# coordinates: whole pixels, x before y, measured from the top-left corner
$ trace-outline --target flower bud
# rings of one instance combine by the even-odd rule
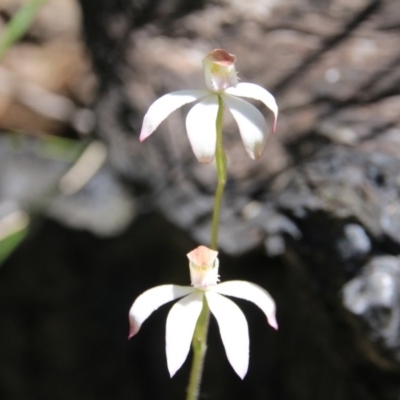
[[[219,267],[219,261],[217,257],[218,252],[210,249],[204,246],[199,246],[194,250],[187,254],[189,261],[190,272],[191,280],[191,284],[196,288],[206,288],[209,286],[216,285],[219,281],[218,269]]]
[[[222,49],[215,49],[206,56],[203,60],[203,64],[206,84],[209,89],[214,92],[219,92],[227,89],[236,86],[238,82],[237,74],[235,66],[236,56],[233,55]]]

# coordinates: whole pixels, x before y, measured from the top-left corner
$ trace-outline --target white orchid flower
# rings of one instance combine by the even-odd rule
[[[249,360],[249,339],[247,322],[244,315],[237,305],[222,295],[232,296],[250,301],[257,305],[265,314],[269,323],[274,329],[278,328],[275,316],[275,303],[267,291],[255,284],[244,281],[230,281],[218,284],[219,279],[218,270],[219,262],[217,257],[218,253],[204,246],[200,246],[188,254],[192,286],[164,285],[158,286],[148,290],[139,296],[133,304],[129,312],[130,326],[129,338],[137,334],[142,324],[154,311],[167,302],[181,298],[171,309],[168,315],[166,325],[166,352],[168,368],[171,378],[182,365],[187,357],[197,322],[203,306],[204,297],[212,313],[217,320],[222,340],[229,362],[237,374],[243,379],[247,372]]]
[[[274,113],[274,119],[272,131],[275,132],[278,113],[278,108],[274,98],[269,92],[260,86],[250,83],[239,83],[234,63],[237,57],[221,49],[215,49],[204,58],[203,63],[206,83],[208,90],[185,90],[177,91],[164,95],[152,104],[145,115],[139,141],[143,141],[153,133],[163,120],[167,118],[171,113],[185,104],[199,101],[189,112],[186,119],[186,128],[193,151],[200,162],[205,163],[211,162],[214,158],[216,147],[216,122],[220,98],[230,111],[237,123],[246,151],[252,159],[258,159],[264,151],[268,134],[268,130],[264,117],[255,106],[237,97],[251,98],[262,102]]]

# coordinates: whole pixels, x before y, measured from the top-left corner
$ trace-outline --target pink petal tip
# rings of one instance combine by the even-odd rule
[[[268,320],[269,325],[275,329],[276,330],[278,330],[278,324],[275,318],[276,317],[270,317]]]
[[[277,126],[277,119],[275,119],[274,122],[272,130],[272,134],[274,134],[276,132]]]
[[[130,327],[129,331],[128,340],[130,339],[137,334],[140,328],[140,324],[139,327],[135,320],[133,320],[130,316]]]
[[[146,135],[142,133],[139,137],[139,141],[142,143],[149,135]]]
[[[128,340],[132,338],[137,332],[135,332],[131,330],[130,331],[128,336]]]

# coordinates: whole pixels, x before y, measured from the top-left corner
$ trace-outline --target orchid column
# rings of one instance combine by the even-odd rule
[[[270,325],[277,329],[275,317],[275,304],[268,292],[257,285],[242,281],[235,281],[219,284],[218,268],[219,264],[217,256],[219,222],[224,188],[227,176],[225,151],[223,145],[222,129],[224,109],[228,108],[236,121],[246,150],[252,159],[258,159],[263,153],[266,143],[268,130],[264,117],[256,107],[237,96],[250,98],[262,101],[273,113],[274,117],[272,132],[275,132],[278,109],[274,98],[268,91],[257,85],[249,83],[239,83],[235,67],[235,56],[221,49],[215,49],[203,61],[207,90],[181,90],[164,95],[152,104],[144,118],[140,139],[142,141],[152,134],[162,121],[172,112],[185,104],[198,101],[188,113],[186,120],[186,127],[190,143],[197,159],[202,163],[209,163],[216,159],[218,182],[214,207],[210,245],[211,249],[202,245],[188,254],[192,287],[185,287],[174,285],[162,285],[149,290],[137,298],[130,311],[130,338],[138,332],[142,323],[156,309],[167,302],[183,297],[172,308],[167,320],[166,335],[166,348],[168,369],[172,377],[186,359],[192,341],[194,354],[187,399],[197,400],[203,369],[210,312],[216,317],[228,359],[237,374],[243,379],[247,371],[249,354],[249,340],[247,323],[243,314],[233,302],[221,296],[221,294],[242,298],[253,302],[264,312]]]

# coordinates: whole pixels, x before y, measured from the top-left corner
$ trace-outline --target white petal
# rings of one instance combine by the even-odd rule
[[[216,286],[213,290],[221,294],[235,297],[247,300],[252,302],[262,310],[266,316],[269,323],[273,328],[278,329],[277,321],[275,316],[276,310],[275,302],[267,291],[258,285],[245,281],[227,281]]]
[[[144,141],[147,137],[151,135],[164,119],[168,117],[172,112],[186,104],[200,99],[206,96],[210,92],[202,90],[182,90],[180,91],[176,91],[165,95],[156,100],[150,107],[145,115],[140,136],[140,141]]]
[[[267,138],[267,126],[264,117],[258,109],[246,101],[230,95],[222,94],[222,98],[227,105],[238,125],[243,142],[247,152],[252,159],[256,159],[260,158],[264,150]]]
[[[212,291],[207,291],[206,296],[210,310],[217,320],[219,327],[222,341],[224,345],[227,357],[231,365],[237,374],[243,379],[247,372],[249,360],[249,339],[247,322],[244,315],[237,305],[230,300]]]
[[[148,290],[143,293],[136,299],[131,308],[129,313],[130,329],[129,338],[137,334],[143,322],[157,309],[164,304],[193,292],[193,288],[188,286],[168,285],[161,285]]]
[[[278,107],[275,100],[274,96],[261,86],[255,84],[249,83],[237,83],[236,87],[232,87],[225,90],[224,92],[232,95],[251,98],[262,102],[273,112],[274,116],[274,120],[272,132],[274,133],[276,129],[276,125],[278,114]]]
[[[168,369],[171,377],[175,374],[177,370],[181,367],[188,355],[196,324],[202,308],[203,300],[203,293],[195,292],[177,302],[172,308],[168,315],[166,326],[166,352]]]
[[[186,121],[186,126],[189,139],[193,150],[199,162],[206,163],[211,162],[214,158],[216,147],[216,121],[218,110],[218,95],[213,94],[206,97],[189,111]]]

